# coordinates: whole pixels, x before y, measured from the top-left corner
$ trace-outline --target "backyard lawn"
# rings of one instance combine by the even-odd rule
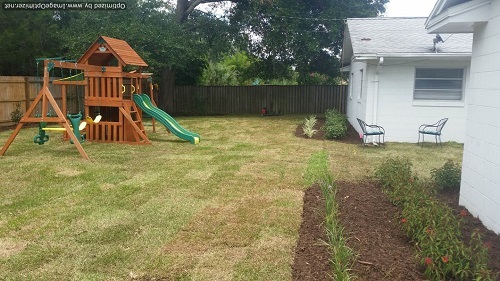
[[[295,248],[300,226],[304,191],[309,187],[304,178],[310,155],[323,150],[328,152],[330,170],[335,179],[344,182],[359,182],[371,177],[380,162],[390,156],[407,157],[413,161],[415,173],[428,178],[430,170],[441,166],[449,159],[461,163],[462,145],[449,143],[441,149],[431,145],[421,148],[415,144],[388,143],[385,148],[362,147],[358,144],[297,138],[294,131],[306,116],[264,116],[181,117],[177,120],[183,127],[202,136],[198,146],[182,141],[159,127],[154,134],[150,126],[146,127],[152,146],[93,143],[87,142],[83,145],[92,162],[85,161],[73,146],[53,132],[48,143],[41,145],[32,143],[37,128],[24,128],[0,160],[1,173],[0,194],[0,279],[13,280],[187,280],[291,280]],[[4,144],[13,131],[0,131],[0,146]]]

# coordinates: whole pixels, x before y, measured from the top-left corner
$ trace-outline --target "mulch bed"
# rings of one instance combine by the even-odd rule
[[[339,218],[348,239],[348,245],[358,254],[357,261],[352,267],[353,274],[357,276],[359,280],[426,280],[424,275],[415,258],[415,248],[402,231],[398,217],[399,209],[391,203],[378,184],[374,182],[337,182],[338,191],[337,196],[340,211]],[[332,280],[329,259],[328,246],[321,241],[327,241],[323,224],[325,215],[325,207],[323,193],[318,185],[314,185],[305,190],[302,220],[292,271],[293,280]],[[467,239],[476,228],[483,236],[483,242],[491,244],[489,268],[500,278],[500,236],[485,228],[478,219],[469,215],[464,218],[463,236]],[[444,192],[438,195],[438,199],[448,204],[458,216],[463,209],[458,203],[459,190]],[[359,134],[350,126],[347,137],[339,141],[360,144]],[[325,140],[320,128],[324,123],[324,119],[318,119],[317,128],[318,132],[312,139]],[[308,138],[303,135],[301,126],[297,126],[295,137]]]
[[[358,133],[348,122],[348,126],[346,134],[343,138],[334,141],[345,143],[350,143],[361,144],[361,141]],[[323,127],[325,123],[325,119],[323,118],[317,118],[317,122],[314,128],[318,131],[313,135],[310,139],[321,140],[325,140],[325,131],[321,128]],[[309,139],[309,138],[309,137],[303,134],[303,132],[302,125],[298,125],[296,129],[294,134],[296,137]]]

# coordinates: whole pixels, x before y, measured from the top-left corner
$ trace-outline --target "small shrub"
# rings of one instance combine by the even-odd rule
[[[311,138],[317,133],[317,130],[313,128],[316,125],[317,121],[316,116],[315,116],[312,115],[307,118],[306,118],[304,123],[302,127],[303,131],[303,134]]]
[[[10,113],[11,121],[18,123],[21,119],[23,115],[23,111],[22,111],[20,103],[17,103],[15,109]]]
[[[326,120],[323,128],[325,131],[325,138],[330,139],[337,139],[341,138],[345,136],[347,132],[347,118],[337,110],[333,109],[328,109],[325,113]]]
[[[386,191],[391,190],[402,185],[406,185],[413,181],[412,172],[412,164],[409,159],[405,158],[387,158],[375,171],[375,176],[380,182]]]
[[[460,187],[461,175],[461,167],[457,164],[455,164],[452,160],[448,160],[441,168],[433,169],[431,171],[431,178],[436,188],[440,190],[446,189],[457,189]]]
[[[453,213],[452,209],[432,196],[426,188],[425,182],[418,180],[412,173],[410,160],[403,158],[388,158],[375,170],[375,176],[380,182],[392,201],[401,208],[401,215],[400,220],[402,227],[406,234],[415,244],[418,250],[416,255],[425,273],[426,277],[430,280],[492,280],[491,270],[488,269],[488,248],[482,241],[480,235],[473,233],[469,245],[462,241],[462,220]],[[449,162],[446,169],[456,170],[456,166]]]

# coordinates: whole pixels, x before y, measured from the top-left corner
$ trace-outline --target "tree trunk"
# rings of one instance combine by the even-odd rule
[[[188,15],[187,13],[186,13],[189,7],[189,3],[188,0],[177,0],[177,3],[175,13],[177,22],[180,23],[184,22],[187,19]]]
[[[161,75],[160,90],[158,100],[158,107],[168,113],[174,113],[173,100],[173,91],[175,79],[175,75],[173,71],[168,69],[164,69]]]

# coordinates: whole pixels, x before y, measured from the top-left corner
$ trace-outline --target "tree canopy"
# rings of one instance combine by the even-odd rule
[[[225,2],[214,0],[177,0],[173,3],[156,0],[124,0],[128,7],[124,10],[55,10],[29,11],[0,9],[0,75],[34,75],[36,71],[35,58],[61,56],[76,59],[101,35],[124,39],[149,63],[152,72],[158,75],[164,70],[175,71],[177,84],[195,84],[201,77],[204,69],[212,62],[222,62],[237,53],[245,53],[251,63],[245,70],[246,80],[253,76],[265,79],[286,78],[293,67],[299,74],[299,80],[306,81],[309,74],[315,72],[332,77],[336,76],[338,71],[338,58],[342,40],[344,21],[347,17],[373,17],[384,12],[384,4],[389,0],[233,0],[233,5],[224,18],[219,18],[212,14],[198,10],[200,4]]]

